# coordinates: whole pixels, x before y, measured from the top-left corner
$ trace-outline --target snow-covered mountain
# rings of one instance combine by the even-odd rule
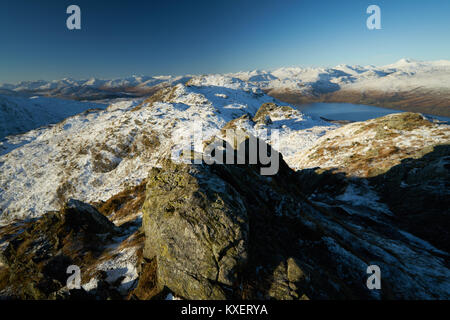
[[[415,89],[415,87],[438,88],[450,89],[450,61],[443,60],[439,61],[421,62],[409,59],[402,59],[396,63],[380,67],[370,66],[346,65],[339,65],[333,68],[302,68],[298,67],[277,69],[271,72],[263,71],[241,72],[233,75],[239,78],[257,84],[262,88],[299,91],[306,94],[321,93],[342,89],[357,88],[371,90],[396,91]]]
[[[0,140],[6,136],[22,133],[47,125],[59,122],[66,118],[90,109],[101,108],[106,108],[105,104],[82,102],[52,98],[38,97],[22,97],[15,95],[7,94],[0,94]]]
[[[269,72],[260,72],[258,78],[253,77],[253,73],[240,73],[235,75],[243,79],[258,79],[252,81],[270,95],[289,103],[298,104],[317,102],[340,102],[371,105],[409,111],[427,113],[450,117],[450,61],[445,60],[426,62],[421,62],[408,59],[402,59],[396,63],[380,67],[370,66],[362,66],[340,65],[333,68],[282,68]],[[269,73],[273,77],[268,77]]]
[[[60,80],[46,81],[41,80],[35,81],[25,81],[15,84],[4,84],[0,86],[0,90],[2,89],[24,94],[39,95],[54,97],[60,97],[78,100],[98,100],[118,98],[127,98],[131,96],[142,96],[150,94],[162,87],[186,82],[191,77],[187,76],[156,76],[152,77],[140,76],[133,76],[127,78],[107,80],[94,78],[80,80],[76,80],[69,78],[65,78]]]
[[[450,61],[445,60],[424,62],[417,61],[410,59],[402,59],[395,63],[378,67],[374,66],[340,65],[330,68],[313,68],[289,67],[268,71],[262,71],[258,70],[228,74],[221,76],[240,79],[264,90],[270,95],[288,103],[299,104],[315,102],[343,102],[375,105],[408,111],[421,112],[450,117]],[[0,90],[9,90],[13,92],[66,98],[80,100],[99,100],[117,98],[139,97],[151,94],[161,88],[180,83],[186,83],[193,76],[133,76],[128,78],[108,80],[94,78],[82,80],[65,79],[50,81],[28,81],[15,84],[5,84],[0,86]]]
[[[39,216],[45,212],[59,208],[62,198],[73,197],[88,202],[106,200],[126,188],[140,183],[160,157],[179,153],[190,146],[193,130],[201,128],[203,141],[218,134],[227,122],[248,114],[254,115],[262,103],[275,101],[254,86],[237,79],[210,76],[193,79],[188,86],[181,84],[163,90],[144,102],[132,100],[112,104],[106,110],[89,112],[70,117],[48,129],[38,130],[19,136],[11,137],[0,143],[1,156],[0,161],[0,187],[3,191],[0,197],[1,220]],[[292,111],[291,120],[274,119],[270,127],[280,129],[280,140],[287,159],[297,151],[310,145],[322,134],[335,126],[322,121],[314,121],[297,111]],[[258,130],[252,129],[257,136]]]
[[[376,87],[394,90],[404,87],[415,87],[418,80],[422,87],[450,87],[450,61],[420,62],[404,59],[396,63],[380,68],[341,65],[331,69],[291,68],[281,68],[270,72],[256,71],[231,74],[182,77],[132,77],[127,79],[105,80],[92,79],[80,81],[70,79],[48,82],[23,82],[15,86],[5,85],[3,91],[19,94],[24,91],[59,89],[75,92],[88,88],[145,87],[160,90],[148,100],[130,99],[111,104],[105,111],[94,110],[80,113],[89,109],[103,108],[107,105],[79,102],[52,98],[0,95],[0,138],[63,121],[50,128],[43,128],[20,135],[8,137],[0,141],[2,192],[0,199],[1,218],[34,216],[56,208],[61,197],[72,196],[84,201],[105,200],[129,185],[136,185],[163,154],[179,152],[190,143],[189,136],[194,127],[202,127],[205,140],[217,134],[226,123],[249,113],[253,117],[262,103],[277,101],[260,90],[269,88],[292,90],[296,88],[303,92],[310,90],[334,90],[332,86],[347,87]],[[266,127],[281,129],[280,150],[288,164],[297,168],[293,157],[309,147],[328,130],[334,128],[333,124],[313,121],[297,111],[290,116],[292,120],[272,116],[271,122]],[[145,148],[145,143],[155,143],[159,146],[155,152],[149,153]],[[246,129],[257,136],[261,134],[252,123],[246,123]],[[37,155],[42,160],[38,169],[35,162]]]
[[[292,107],[266,94],[261,88],[283,74],[304,79],[326,79],[319,71],[284,69],[270,74],[260,73],[196,76],[168,86],[164,77],[158,91],[146,99],[131,98],[113,102],[104,110],[95,109],[73,115],[52,126],[44,127],[0,139],[0,298],[46,299],[71,298],[73,294],[99,299],[150,299],[164,294],[189,299],[440,299],[450,298],[450,271],[448,267],[448,211],[449,125],[428,122],[421,114],[405,113],[343,126],[312,119]],[[270,153],[279,159],[279,169],[273,177],[260,174],[261,159],[252,164],[192,164],[215,136],[221,146],[226,142],[236,149],[238,144],[227,136],[227,130],[238,131],[244,139],[254,136],[270,145]],[[373,263],[382,269],[384,291],[368,290],[366,284],[366,268]],[[82,268],[82,289],[74,293],[66,286],[67,266],[76,264]],[[341,66],[341,70],[328,71],[334,75],[365,73],[362,68]],[[105,86],[105,82],[90,79],[78,87]],[[27,105],[32,99],[9,95],[6,99]],[[38,98],[49,103],[61,103],[53,98]],[[275,141],[267,135],[269,130],[278,136]]]
[[[411,89],[415,87],[442,88],[450,89],[450,61],[445,60],[425,62],[416,61],[411,59],[402,59],[395,63],[381,67],[352,65],[341,65],[331,68],[313,68],[291,67],[280,68],[270,71],[262,71],[258,70],[228,74],[226,76],[234,77],[256,85],[261,88],[297,90],[306,93],[311,93],[318,90],[323,92],[337,88],[361,88],[373,90],[377,89],[390,91],[395,90]],[[15,84],[2,84],[0,89],[6,89],[18,92],[27,92],[42,93],[54,95],[64,93],[68,88],[72,88],[73,92],[80,91],[84,88],[93,88],[106,91],[130,88],[150,88],[160,84],[170,85],[189,80],[192,76],[134,76],[127,78],[108,80],[93,78],[82,80],[67,79],[48,81],[26,81]]]
[[[325,92],[337,89],[357,88],[375,90],[394,91],[408,90],[418,87],[450,89],[450,61],[445,60],[422,62],[410,59],[401,59],[395,63],[384,66],[339,65],[331,68],[318,68],[286,67],[268,71],[257,70],[227,74],[225,76],[234,77],[253,84],[261,88],[273,89],[294,90],[306,93]],[[48,81],[26,81],[15,84],[2,84],[0,89],[6,89],[18,92],[26,92],[43,93],[52,95],[64,94],[65,90],[72,88],[72,92],[80,91],[85,88],[104,90],[114,90],[136,88],[150,88],[160,84],[172,85],[189,80],[192,76],[134,76],[133,77],[109,80],[93,78],[82,80],[67,79]]]

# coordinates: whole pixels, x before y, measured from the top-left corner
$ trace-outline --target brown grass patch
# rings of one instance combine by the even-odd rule
[[[159,294],[161,290],[158,286],[157,279],[157,263],[155,258],[151,260],[145,260],[141,267],[141,271],[139,277],[139,281],[137,287],[131,292],[130,297],[131,299],[146,300],[150,300],[154,298]]]
[[[113,216],[114,220],[126,220],[127,217],[133,218],[135,214],[141,211],[142,206],[145,200],[146,180],[145,180],[140,184],[134,187],[130,187],[115,195],[106,201],[105,202],[95,203],[94,205],[99,212],[108,217]]]

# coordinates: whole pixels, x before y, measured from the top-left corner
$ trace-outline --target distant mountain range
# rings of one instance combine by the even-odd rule
[[[16,93],[32,95],[40,95],[54,97],[67,98],[77,100],[97,100],[149,95],[153,92],[162,87],[188,81],[191,77],[173,76],[157,76],[153,77],[135,76],[127,78],[110,80],[106,80],[94,78],[83,80],[77,80],[66,78],[60,80],[46,81],[41,80],[35,81],[25,81],[14,84],[4,84],[0,86],[0,93],[9,93]]]
[[[395,63],[380,67],[373,66],[341,65],[331,68],[303,68],[299,67],[281,68],[271,71],[253,71],[224,74],[223,77],[240,79],[262,89],[268,94],[288,103],[299,104],[315,102],[343,102],[373,105],[409,111],[421,112],[444,116],[450,116],[450,61],[446,60],[423,62],[407,59],[402,59]],[[15,84],[4,84],[0,86],[0,93],[13,93],[67,98],[77,100],[98,100],[147,96],[162,88],[180,83],[184,83],[199,76],[185,75],[187,76],[133,76],[128,78],[108,80],[94,78],[83,80],[76,80],[68,78],[51,81],[26,81]]]

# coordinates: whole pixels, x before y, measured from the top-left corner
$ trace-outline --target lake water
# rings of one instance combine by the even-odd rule
[[[298,106],[297,109],[314,118],[322,117],[330,120],[363,121],[384,116],[389,114],[405,112],[403,111],[372,106],[343,103],[315,103],[311,104]],[[450,118],[431,115],[427,115],[425,116],[443,121],[450,122]]]

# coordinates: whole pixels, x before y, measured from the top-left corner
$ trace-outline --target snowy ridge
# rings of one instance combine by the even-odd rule
[[[300,151],[292,157],[291,166],[295,168],[313,168],[320,167],[324,169],[339,169],[352,176],[365,177],[378,174],[389,169],[395,165],[399,165],[404,158],[419,158],[423,156],[423,150],[437,146],[450,144],[450,126],[445,124],[432,124],[419,115],[408,113],[393,114],[363,122],[352,123],[328,133],[316,141],[314,145],[305,152]]]
[[[445,60],[426,62],[420,62],[409,59],[402,59],[396,63],[380,67],[371,66],[345,65],[339,65],[333,68],[302,68],[298,67],[288,68],[280,68],[270,72],[263,71],[258,73],[256,78],[255,72],[243,72],[232,75],[245,80],[257,84],[259,87],[269,89],[298,91],[304,93],[313,93],[316,89],[322,93],[330,91],[336,91],[340,89],[356,89],[360,90],[364,89],[390,91],[410,90],[418,87],[433,88],[441,88],[450,89],[450,61]]]
[[[41,80],[35,81],[25,81],[15,84],[4,84],[0,86],[0,90],[7,90],[11,92],[26,95],[32,94],[68,98],[78,100],[102,100],[116,98],[126,98],[130,96],[143,96],[151,92],[151,90],[160,86],[167,86],[174,85],[178,83],[184,83],[190,79],[190,76],[157,76],[151,77],[134,75],[134,76],[126,78],[108,80],[93,78],[81,80],[76,80],[69,78],[65,78],[60,80],[46,81]]]
[[[163,82],[174,82],[182,77],[164,76],[157,76],[153,77],[132,75],[134,76],[126,78],[122,78],[109,80],[93,78],[81,80],[77,80],[70,78],[66,78],[59,80],[46,81],[42,80],[32,81],[23,81],[16,84],[3,84],[0,88],[16,91],[27,91],[59,89],[66,87],[93,87],[97,88],[104,87],[110,88],[144,86],[153,86]]]
[[[0,139],[6,136],[22,133],[43,126],[56,123],[61,121],[68,117],[90,109],[99,108],[105,108],[107,105],[96,103],[90,103],[42,97],[30,97],[30,98],[7,95],[0,95]]]
[[[160,157],[178,154],[191,146],[191,135],[195,129],[201,127],[204,141],[217,134],[227,122],[247,114],[254,115],[261,105],[275,100],[262,93],[255,87],[236,79],[209,76],[196,78],[187,86],[180,84],[168,89],[164,98],[165,102],[132,100],[115,103],[106,109],[75,115],[52,127],[27,133],[27,139],[9,140],[8,148],[0,158],[0,187],[3,191],[0,195],[0,220],[35,217],[56,209],[69,197],[75,198],[87,202],[106,200],[128,187],[140,184],[146,177],[151,167],[156,166]],[[313,144],[315,140],[328,130],[336,128],[322,121],[314,121],[298,112],[287,121],[274,118],[272,126],[279,129],[286,156],[293,155],[299,150]],[[13,146],[16,141],[19,145]]]
[[[106,233],[101,255],[92,260],[89,253],[81,256],[85,259],[83,289],[92,294],[104,294],[105,284],[116,289],[121,296],[128,298],[142,278],[143,247],[148,238],[148,227],[142,220],[157,214],[155,207],[138,204],[152,198],[164,198],[162,194],[174,189],[164,184],[164,180],[177,181],[181,170],[162,165],[161,159],[169,156],[181,162],[187,150],[203,151],[201,143],[215,136],[224,137],[224,129],[238,128],[265,140],[266,129],[277,130],[278,140],[272,147],[281,152],[288,165],[294,169],[317,168],[346,172],[351,179],[323,174],[314,169],[296,172],[287,169],[272,177],[256,176],[253,170],[229,170],[230,177],[225,179],[203,165],[195,178],[196,183],[207,181],[208,191],[224,193],[241,184],[244,192],[234,192],[230,202],[242,204],[247,214],[262,215],[272,225],[262,225],[253,233],[257,259],[249,265],[256,266],[257,283],[266,276],[273,282],[268,293],[276,299],[279,289],[297,290],[295,283],[312,287],[320,299],[336,296],[342,298],[347,284],[358,294],[366,291],[364,275],[368,264],[380,265],[389,288],[387,298],[426,299],[447,298],[449,294],[448,254],[435,247],[439,236],[416,237],[415,229],[403,224],[400,229],[393,207],[381,197],[382,192],[366,181],[356,179],[380,174],[408,158],[420,158],[436,145],[447,144],[450,138],[450,126],[428,122],[420,114],[404,113],[342,126],[313,119],[265,94],[261,89],[264,82],[278,81],[275,75],[259,71],[246,74],[194,76],[171,86],[165,86],[146,99],[129,99],[113,102],[105,109],[90,110],[73,115],[54,125],[36,129],[0,140],[0,218],[1,234],[0,254],[13,242],[9,235],[21,233],[28,237],[33,231],[33,221],[13,221],[43,216],[48,211],[58,210],[71,198],[106,207],[101,210],[116,226],[107,228],[121,233]],[[325,86],[329,84],[323,73],[328,70],[281,69],[276,75],[288,74],[290,78],[316,80]],[[59,241],[49,250],[46,242],[27,241],[21,252],[43,251],[52,259],[61,252]],[[363,67],[340,66],[331,72],[338,77],[356,78],[367,72]],[[161,181],[161,194],[144,183],[152,167],[161,167],[161,172],[155,169],[147,181]],[[172,287],[167,299],[190,298]],[[210,225],[201,222],[200,227],[213,230],[217,222],[225,224],[226,219],[212,219]],[[445,175],[434,180],[432,174],[429,185],[437,190],[444,189],[435,181],[446,181]],[[407,203],[410,209],[416,207],[409,203],[417,194],[414,179]],[[166,216],[171,199],[160,202],[161,214]],[[90,79],[83,86],[106,86],[105,82]],[[408,66],[410,75],[415,72],[413,62],[406,60],[398,64]],[[282,263],[274,271],[272,262],[275,255],[280,255]],[[448,166],[447,158],[439,161],[432,171]],[[369,298],[384,298],[382,291],[368,292]],[[387,188],[390,192],[402,192],[401,199],[406,195],[405,188]],[[291,281],[289,275],[298,268],[302,276]],[[202,133],[199,143],[191,138],[198,130]],[[189,193],[176,193],[177,200],[189,197]],[[383,76],[372,68],[370,77]],[[50,105],[59,103],[57,99],[46,98]],[[425,220],[433,227],[441,222]],[[39,232],[29,239],[42,239]],[[171,247],[187,241],[183,237]],[[184,228],[171,227],[175,234]],[[192,255],[187,255],[187,263],[192,264]],[[249,203],[261,202],[261,206],[254,206]],[[209,254],[211,245],[209,241],[206,250]],[[23,224],[29,224],[30,228],[22,229]],[[167,219],[163,219],[163,225],[169,225]],[[418,171],[411,171],[413,179]],[[173,256],[179,262],[183,257]]]
[[[220,75],[212,75],[205,77],[206,82],[209,76],[218,85],[217,81],[226,82],[225,78],[237,78],[243,81],[248,82],[260,88],[278,90],[288,90],[306,94],[331,92],[343,89],[395,91],[412,90],[417,88],[442,89],[450,90],[450,61],[445,60],[422,62],[409,59],[401,59],[395,63],[380,67],[351,65],[342,64],[332,68],[318,68],[286,67],[268,71],[258,70]],[[46,94],[51,96],[80,97],[89,98],[102,96],[108,93],[118,95],[122,94],[141,95],[156,86],[168,86],[189,81],[194,76],[132,76],[132,77],[108,80],[94,78],[82,80],[67,79],[48,81],[26,81],[15,84],[2,84],[0,89],[24,93]]]

